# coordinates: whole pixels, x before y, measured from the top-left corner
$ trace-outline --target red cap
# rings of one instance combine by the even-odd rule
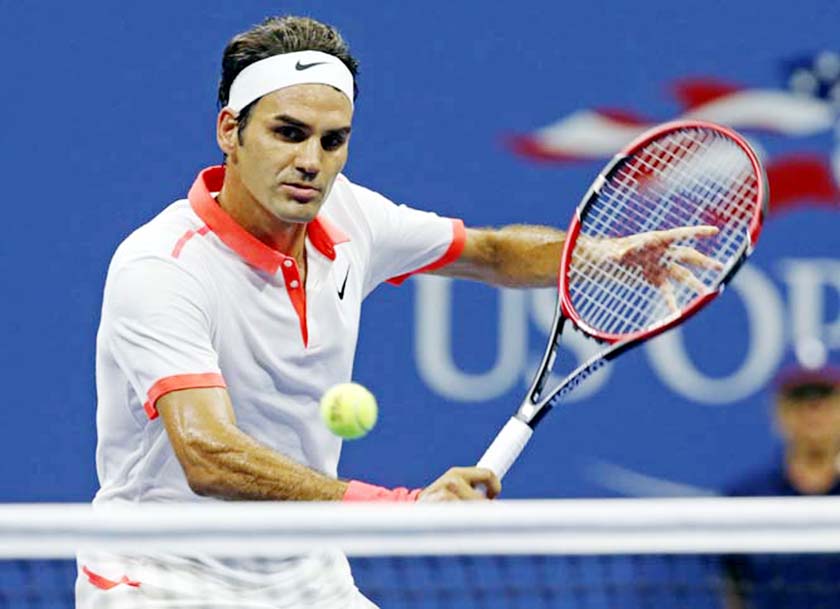
[[[840,386],[840,367],[830,365],[814,369],[810,369],[799,366],[792,366],[781,370],[776,376],[774,384],[779,391],[784,392],[808,385],[829,385]]]

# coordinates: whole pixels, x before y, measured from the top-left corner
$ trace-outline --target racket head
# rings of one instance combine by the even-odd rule
[[[705,121],[675,121],[655,127],[629,144],[603,169],[577,208],[567,233],[558,278],[560,312],[586,334],[598,340],[611,343],[640,340],[659,334],[697,312],[719,294],[754,248],[762,228],[769,194],[765,172],[758,158],[744,138],[729,128]],[[675,264],[686,270],[684,263],[668,253],[660,259],[628,264],[624,256],[602,264],[587,260],[580,245],[588,240],[613,240],[641,233],[699,226],[715,226],[719,232],[713,236],[678,239],[674,252],[681,254],[690,248],[720,263],[719,269],[700,269],[690,264],[687,268],[702,284],[702,290],[674,284],[667,276],[663,284],[649,279],[662,275],[655,265],[676,271]],[[673,290],[670,306],[663,292]]]

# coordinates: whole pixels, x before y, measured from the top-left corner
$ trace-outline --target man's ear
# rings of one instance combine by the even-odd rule
[[[216,132],[217,143],[222,152],[229,157],[234,157],[238,144],[238,123],[237,118],[233,111],[229,108],[223,108],[219,113],[217,119],[217,134]]]

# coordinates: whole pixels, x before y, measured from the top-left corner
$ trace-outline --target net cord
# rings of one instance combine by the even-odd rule
[[[593,554],[823,552],[840,552],[840,498],[734,498],[497,501],[485,503],[441,504],[245,503],[161,504],[118,506],[96,509],[86,504],[9,504],[0,506],[0,558],[71,558],[77,551],[199,553],[222,557],[290,555],[337,547],[351,556],[525,554]]]

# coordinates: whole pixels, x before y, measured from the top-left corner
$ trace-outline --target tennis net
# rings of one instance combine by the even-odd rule
[[[170,569],[196,574],[192,557],[212,557],[220,571],[195,589],[214,590],[233,564],[273,568],[299,554],[346,552],[358,588],[381,608],[446,608],[547,607],[623,609],[632,608],[840,608],[840,500],[830,498],[704,499],[501,501],[484,503],[393,505],[227,503],[125,506],[94,510],[88,505],[0,505],[0,609],[74,608],[75,555],[143,556],[143,562],[129,562],[137,571],[113,572],[113,563],[96,565],[82,575],[81,583],[101,590],[96,607],[264,607],[307,606],[304,596],[286,606],[281,599],[260,601],[225,604],[209,591],[205,602],[143,604],[144,577]]]

